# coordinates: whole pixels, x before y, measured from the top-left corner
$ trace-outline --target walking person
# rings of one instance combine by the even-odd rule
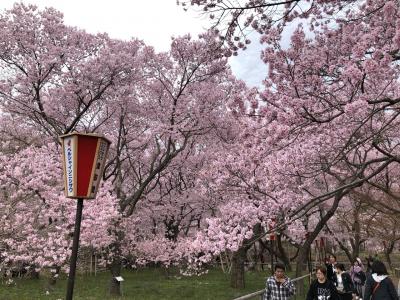
[[[336,285],[335,283],[338,293],[338,294],[341,300],[352,300],[353,296],[355,292],[353,282],[349,273],[346,272],[345,269],[344,265],[340,263],[339,262],[336,266]]]
[[[338,295],[337,290],[333,282],[327,278],[327,270],[325,266],[320,266],[316,268],[316,275],[317,279],[314,280],[311,284],[309,290],[307,294],[306,300],[340,300]]]
[[[366,281],[364,299],[367,300],[400,300],[396,290],[394,285],[390,278],[388,277],[388,273],[386,267],[383,262],[379,261],[375,261],[372,263],[371,270],[372,274],[368,276]]]
[[[355,291],[356,297],[362,299],[363,297],[363,287],[365,283],[366,279],[366,275],[364,271],[363,266],[361,259],[357,257],[352,266],[350,270],[350,275],[354,285],[354,289]]]
[[[328,262],[326,262],[327,275],[327,279],[335,283],[336,281],[336,266],[337,262],[336,261],[336,256],[333,254],[331,254],[330,253]]]
[[[371,255],[370,255],[366,257],[367,266],[366,271],[367,274],[371,274],[372,264],[373,263],[373,259]]]
[[[295,287],[293,283],[290,278],[285,275],[285,266],[281,263],[276,263],[274,270],[274,275],[269,277],[266,282],[266,285],[264,297],[265,300],[289,300],[295,293]]]

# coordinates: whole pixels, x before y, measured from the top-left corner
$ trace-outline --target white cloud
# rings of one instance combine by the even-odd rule
[[[148,44],[153,46],[159,51],[168,50],[171,36],[176,36],[185,34],[189,32],[194,35],[201,33],[207,25],[207,22],[198,17],[192,12],[184,12],[182,8],[176,5],[176,0],[134,0],[130,1],[126,0],[101,0],[95,1],[73,0],[29,0],[21,2],[26,3],[34,4],[41,8],[48,7],[53,7],[63,13],[66,24],[82,28],[91,33],[106,32],[112,37],[127,40],[132,37],[136,37],[143,40]],[[11,8],[15,1],[9,0],[1,0],[0,8]]]

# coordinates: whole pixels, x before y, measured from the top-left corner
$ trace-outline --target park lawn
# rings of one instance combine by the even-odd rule
[[[168,300],[175,299],[200,299],[204,300],[225,299],[230,299],[259,290],[263,288],[267,272],[247,272],[245,277],[246,281],[246,288],[243,290],[237,290],[229,287],[229,274],[225,274],[219,269],[212,269],[206,274],[198,276],[187,277],[176,275],[168,279],[162,269],[152,268],[151,269],[125,270],[122,275],[125,280],[122,285],[123,296],[117,299],[150,299],[164,299]],[[0,285],[0,300],[21,300],[46,299],[50,300],[65,299],[67,281],[65,275],[57,283],[52,291],[46,296],[47,282],[46,278],[40,279],[16,279],[14,286],[6,286],[3,280]],[[114,299],[107,295],[107,289],[110,276],[109,272],[106,272],[95,275],[78,275],[75,280],[74,299],[83,299],[87,300],[102,299]]]

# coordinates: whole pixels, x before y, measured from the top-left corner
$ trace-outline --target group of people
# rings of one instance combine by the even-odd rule
[[[316,279],[310,285],[307,295],[306,300],[350,300],[354,299],[375,300],[400,300],[393,283],[389,277],[384,263],[378,260],[374,260],[371,264],[369,263],[367,272],[365,272],[361,259],[357,258],[348,272],[346,272],[344,265],[337,262],[335,257],[332,253],[324,267],[323,265],[316,267]],[[277,263],[274,270],[274,275],[267,279],[264,297],[265,300],[290,300],[296,291],[294,283],[285,274],[285,265]]]

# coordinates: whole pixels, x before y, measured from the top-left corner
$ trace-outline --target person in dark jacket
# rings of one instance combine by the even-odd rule
[[[352,300],[353,296],[354,293],[355,295],[354,285],[350,275],[346,271],[345,273],[345,268],[343,264],[340,263],[336,264],[336,280],[335,285],[341,300]]]
[[[386,268],[383,262],[379,261],[375,261],[372,263],[371,270],[372,274],[368,276],[365,287],[364,298],[366,300],[399,300],[396,290],[393,283],[389,277],[388,278],[388,273]]]
[[[369,257],[366,257],[367,266],[366,271],[367,274],[371,274],[371,271],[373,259],[371,255],[367,256]]]
[[[330,254],[329,256],[329,260],[326,263],[327,275],[327,279],[333,282],[335,282],[336,278],[336,266],[337,262],[336,261],[336,257],[334,254]]]
[[[327,278],[327,270],[325,266],[320,266],[316,268],[316,275],[317,279],[314,280],[311,284],[309,290],[307,294],[306,300],[340,300],[335,286],[332,281]]]

